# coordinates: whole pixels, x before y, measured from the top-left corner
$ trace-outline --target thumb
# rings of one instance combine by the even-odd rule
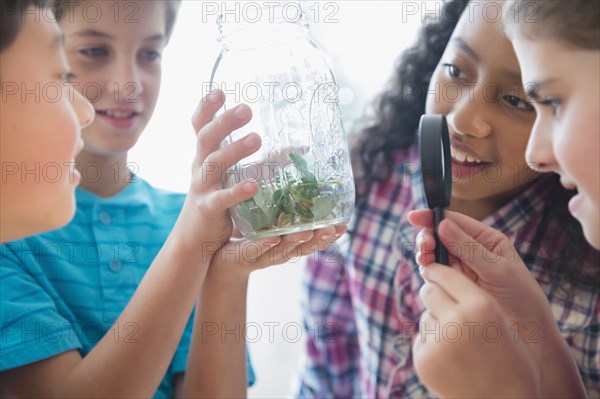
[[[485,226],[486,229],[494,230],[496,234],[486,231],[487,234],[480,235],[475,238],[468,234],[453,221],[449,219],[446,219],[441,222],[438,230],[441,241],[446,246],[450,258],[458,259],[463,266],[467,266],[478,275],[482,277],[494,269],[494,265],[505,256],[510,256],[506,252],[510,246],[507,237],[488,226]],[[485,240],[480,239],[485,236]]]

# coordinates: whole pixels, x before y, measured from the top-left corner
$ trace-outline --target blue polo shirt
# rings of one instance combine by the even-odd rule
[[[1,264],[0,269],[0,372],[51,357],[69,350],[79,350],[84,357],[105,334],[113,334],[114,339],[124,342],[136,342],[138,331],[134,323],[116,329],[113,325],[126,306],[169,234],[181,210],[186,195],[156,189],[135,175],[133,181],[121,192],[110,198],[101,198],[80,188],[76,190],[77,208],[74,219],[64,228],[30,238],[9,243],[0,247]],[[171,397],[173,393],[173,376],[184,371],[192,332],[192,315],[168,370],[156,394],[156,398]],[[250,386],[255,382],[254,373],[248,357],[248,378]]]

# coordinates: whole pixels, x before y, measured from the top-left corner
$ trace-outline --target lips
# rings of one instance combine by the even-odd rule
[[[463,146],[461,146],[455,143],[452,143],[450,148],[451,156],[454,162],[462,165],[471,166],[483,166],[492,163],[481,159],[483,158],[471,150]]]
[[[480,156],[468,148],[452,141],[450,148],[452,163],[452,179],[455,184],[461,181],[467,181],[471,183],[473,176],[482,172],[493,163],[482,159]]]
[[[584,195],[583,194],[578,192],[578,193],[573,196],[569,201],[568,206],[569,211],[572,215],[576,215],[577,210],[581,205],[584,199]]]
[[[139,112],[132,110],[97,110],[96,112],[101,115],[109,117],[118,120],[126,120],[134,117],[140,114],[139,113]]]
[[[125,109],[110,109],[108,110],[97,110],[96,113],[98,119],[101,119],[110,125],[111,127],[121,129],[129,129],[135,126],[136,122],[141,114],[141,113],[135,110]]]
[[[484,162],[472,156],[455,148],[456,147],[452,147],[450,148],[451,152],[451,157],[460,163],[475,164],[479,164]]]
[[[565,189],[569,190],[573,190],[577,189],[577,188],[576,184],[567,180],[563,178],[560,179],[561,184]]]

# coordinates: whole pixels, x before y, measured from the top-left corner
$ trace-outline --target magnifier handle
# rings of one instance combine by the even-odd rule
[[[440,264],[449,265],[447,251],[443,244],[442,244],[438,234],[438,227],[440,223],[444,218],[444,207],[436,207],[433,209],[434,219],[434,237],[436,245],[435,250],[435,258],[436,262]]]

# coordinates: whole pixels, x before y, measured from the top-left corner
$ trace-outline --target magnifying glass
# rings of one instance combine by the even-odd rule
[[[452,177],[451,160],[448,129],[445,115],[422,115],[419,127],[419,136],[421,156],[421,164],[423,184],[428,207],[433,210],[434,217],[435,259],[437,263],[448,265],[448,252],[439,239],[438,230],[439,223],[444,219],[444,209],[449,206],[452,192]]]

